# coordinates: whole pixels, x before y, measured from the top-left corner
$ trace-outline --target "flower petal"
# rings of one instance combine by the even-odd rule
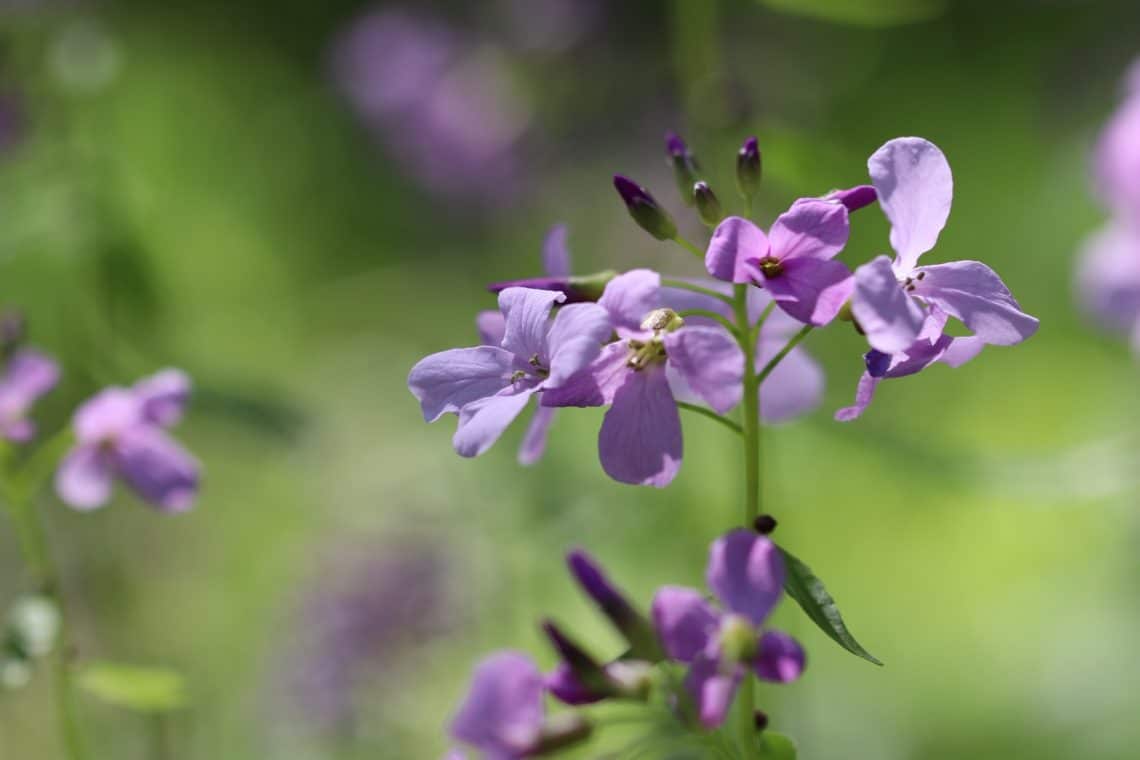
[[[913,343],[917,337],[926,315],[924,310],[903,288],[898,281],[888,257],[881,255],[870,262],[859,267],[855,273],[855,285],[851,306],[853,315],[873,348],[886,353],[901,351]]]
[[[538,739],[544,718],[543,695],[544,683],[542,674],[534,663],[524,654],[508,651],[491,654],[476,667],[469,692],[451,722],[451,736],[489,754],[501,753],[511,757],[520,756]]]
[[[787,634],[773,630],[767,630],[759,638],[758,653],[753,663],[755,675],[764,680],[780,683],[787,683],[797,680],[805,669],[806,655],[798,642]]]
[[[501,344],[505,331],[505,319],[501,311],[495,310],[485,310],[479,312],[476,317],[476,327],[482,344],[497,347]]]
[[[666,586],[659,589],[654,596],[651,611],[655,629],[667,654],[672,659],[687,663],[692,662],[709,643],[717,628],[719,616],[700,592],[689,588],[673,586]]]
[[[663,365],[654,365],[639,371],[626,371],[626,381],[615,391],[611,408],[606,412],[599,435],[599,456],[604,471],[611,477],[623,483],[664,487],[672,481],[680,467],[683,446],[679,416]]]
[[[646,269],[635,269],[617,276],[607,284],[598,302],[609,313],[612,324],[620,335],[641,331],[640,325],[649,312],[661,307],[660,282],[660,275],[656,272]]]
[[[537,462],[544,454],[547,443],[549,429],[554,417],[555,412],[554,408],[539,406],[536,410],[524,437],[518,453],[518,460],[521,465],[528,466]]]
[[[453,349],[433,354],[419,361],[408,375],[408,388],[419,401],[426,422],[433,422],[446,413],[458,413],[462,407],[476,400],[495,395],[510,383],[510,377],[515,368],[515,357],[504,349],[491,346]]]
[[[167,368],[137,382],[132,389],[142,403],[142,415],[147,421],[166,427],[172,426],[181,420],[190,396],[191,382],[189,375],[180,369]]]
[[[821,403],[825,386],[825,377],[821,366],[804,350],[797,347],[788,353],[761,385],[759,396],[761,418],[765,423],[774,424],[785,422],[812,411]],[[765,335],[759,340],[756,370],[762,369],[786,344],[787,339],[770,339]]]
[[[547,357],[547,334],[550,327],[549,316],[554,304],[565,300],[565,295],[556,291],[511,287],[499,293],[499,306],[505,318],[505,330],[501,346],[524,361],[534,356]]]
[[[767,256],[770,248],[768,239],[762,230],[750,221],[734,216],[723,220],[714,231],[705,256],[705,266],[708,273],[719,280],[737,283],[747,283],[752,281],[751,268],[746,265],[747,261]]]
[[[163,511],[172,512],[185,511],[192,506],[198,490],[199,466],[195,458],[161,429],[149,426],[140,426],[119,435],[114,445],[114,454],[121,477],[140,497]]]
[[[123,431],[131,428],[143,421],[141,400],[132,391],[119,387],[111,387],[103,390],[80,405],[73,416],[73,425],[77,440],[81,442],[95,442],[113,438]]]
[[[1135,136],[1140,133],[1140,92],[1133,83],[1133,90],[1125,101],[1111,117],[1100,136],[1095,155],[1095,166],[1098,186],[1105,201],[1118,215],[1140,221],[1140,143]],[[1140,68],[1134,67],[1131,77],[1134,83]]]
[[[933,248],[949,216],[953,194],[953,179],[949,165],[942,151],[932,143],[922,138],[906,137],[889,141],[873,154],[868,161],[868,168],[882,208],[891,224],[890,241],[899,258],[899,265],[905,271],[913,268],[921,255]]]
[[[453,447],[458,454],[465,457],[475,457],[483,454],[495,443],[506,429],[517,417],[526,406],[535,390],[534,386],[521,389],[509,388],[496,395],[477,400],[466,405],[460,410],[458,427],[453,437]]]
[[[600,304],[582,303],[562,307],[553,322],[548,337],[549,362],[547,366],[550,372],[547,383],[554,388],[586,366],[596,358],[602,346],[613,334],[608,312]]]
[[[699,721],[708,730],[716,729],[724,723],[738,687],[743,676],[743,669],[739,667],[734,668],[727,675],[721,672],[718,660],[714,653],[702,653],[693,663],[685,679],[685,687],[693,699],[697,708]]]
[[[738,344],[722,327],[682,327],[664,337],[669,364],[679,372],[689,388],[720,414],[725,414],[739,403],[742,393],[744,358]]]
[[[985,346],[985,342],[976,336],[952,337],[950,344],[939,358],[939,361],[953,368],[961,366],[975,358]]]
[[[54,359],[38,351],[31,349],[23,349],[14,354],[8,361],[4,374],[0,382],[0,395],[6,400],[19,401],[20,410],[26,410],[34,401],[54,388],[59,379],[59,365]]]
[[[852,293],[854,286],[852,274],[842,262],[815,258],[793,258],[783,262],[783,272],[777,276],[764,278],[764,285],[782,310],[801,322],[821,326],[833,320]]]
[[[998,275],[986,265],[975,261],[959,261],[924,267],[916,271],[914,284],[916,288],[915,293],[960,320],[988,345],[1014,345],[1032,336],[1040,326],[1037,319],[1021,311],[1020,307]]]
[[[543,268],[546,275],[553,277],[565,277],[571,274],[570,254],[567,241],[568,235],[567,225],[559,224],[552,227],[548,232],[543,242],[542,253]]]
[[[858,380],[854,405],[838,409],[834,416],[835,421],[845,422],[852,421],[860,417],[873,400],[875,391],[881,379],[872,376],[865,371]]]
[[[847,208],[841,203],[815,198],[798,199],[786,212],[778,217],[769,231],[770,255],[782,261],[797,258],[832,259],[846,246],[850,231]]]
[[[1140,317],[1140,232],[1118,223],[1113,223],[1100,230],[1083,244],[1079,267],[1079,295],[1086,310],[1109,330],[1129,331]]]
[[[756,626],[761,625],[781,598],[783,592],[784,566],[779,550],[772,541],[749,530],[737,529],[717,539],[711,546],[706,578],[709,587],[729,611],[746,617]]]
[[[60,464],[55,476],[55,488],[60,499],[75,509],[88,510],[103,506],[110,499],[113,479],[113,464],[110,454],[96,444],[80,444],[71,450]]]
[[[558,700],[564,704],[574,706],[593,704],[605,699],[607,695],[591,689],[584,685],[568,664],[564,662],[560,662],[553,671],[545,676],[544,683],[545,689]]]
[[[543,385],[541,400],[543,406],[558,407],[568,406],[587,407],[611,404],[617,391],[626,381],[627,375],[634,371],[628,366],[629,350],[624,340],[604,346],[595,360],[585,368],[563,381],[556,387],[550,387],[549,378]]]

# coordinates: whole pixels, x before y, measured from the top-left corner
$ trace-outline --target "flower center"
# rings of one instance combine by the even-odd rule
[[[922,281],[926,275],[926,271],[918,271],[915,275],[906,277],[904,281],[901,284],[905,291],[911,293],[915,291],[917,286],[916,283]]]
[[[764,277],[775,277],[781,275],[784,269],[780,260],[772,256],[765,256],[758,261],[758,266]]]
[[[758,644],[757,632],[749,620],[739,615],[728,615],[723,619],[718,633],[723,659],[729,663],[738,663],[750,661],[756,656]]]
[[[549,369],[544,366],[537,352],[529,358],[527,363],[531,366],[530,370],[519,369],[514,371],[509,379],[511,383],[517,383],[527,378],[532,376],[539,379],[544,379],[549,376]]]
[[[642,320],[641,329],[654,332],[648,340],[630,339],[626,342],[630,352],[626,364],[635,371],[639,371],[651,365],[665,361],[667,356],[664,344],[664,334],[677,330],[684,324],[684,320],[673,309],[661,308],[651,312]]]

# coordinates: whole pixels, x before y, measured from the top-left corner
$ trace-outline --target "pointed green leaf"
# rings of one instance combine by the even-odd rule
[[[820,580],[809,567],[785,549],[781,548],[786,570],[784,589],[803,609],[814,623],[833,640],[850,652],[881,667],[882,662],[868,652],[852,635],[843,619],[836,603]]]
[[[761,757],[765,760],[797,760],[797,750],[793,741],[788,736],[778,733],[765,730],[761,736]]]
[[[92,662],[83,666],[79,675],[78,684],[87,692],[107,703],[140,712],[153,713],[172,711],[184,707],[188,701],[184,680],[181,675],[171,669],[142,667],[106,662]]]

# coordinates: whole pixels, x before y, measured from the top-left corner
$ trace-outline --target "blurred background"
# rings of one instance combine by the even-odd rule
[[[683,250],[657,243],[632,224],[609,182],[619,170],[645,183],[702,243],[704,233],[680,202],[662,157],[666,129],[682,133],[728,203],[736,147],[757,133],[766,163],[760,218],[770,220],[794,198],[866,181],[865,158],[889,137],[918,134],[941,145],[956,173],[955,209],[930,262],[977,258],[993,265],[1043,329],[1027,344],[885,386],[863,419],[843,426],[830,417],[852,398],[865,344],[843,325],[812,336],[805,345],[827,368],[827,400],[809,417],[765,433],[765,507],[781,521],[777,536],[825,579],[858,639],[887,664],[879,669],[840,650],[787,601],[775,620],[809,648],[810,668],[798,684],[758,690],[774,727],[795,737],[805,759],[1135,758],[1140,657],[1137,369],[1124,340],[1093,330],[1073,302],[1074,258],[1081,241],[1107,217],[1091,190],[1089,159],[1100,126],[1119,101],[1124,70],[1139,51],[1140,6],[1132,0],[859,0],[480,0],[476,2],[114,2],[3,0],[0,16],[0,303],[26,311],[34,344],[61,358],[65,381],[36,411],[44,431],[58,430],[86,394],[172,364],[196,378],[193,411],[179,435],[204,463],[204,494],[193,513],[164,517],[121,493],[109,509],[82,515],[43,495],[81,656],[178,669],[188,681],[189,705],[161,721],[85,698],[80,707],[94,758],[436,758],[447,745],[443,728],[482,652],[512,646],[553,664],[535,621],[551,614],[604,656],[621,645],[570,583],[559,558],[570,546],[587,546],[639,600],[664,583],[700,585],[709,542],[738,518],[739,452],[716,425],[685,417],[686,464],[669,490],[636,489],[609,481],[596,462],[597,409],[559,415],[546,459],[530,469],[515,464],[520,424],[481,460],[462,460],[450,450],[451,418],[428,427],[404,383],[412,363],[435,350],[476,343],[474,313],[494,306],[485,282],[540,273],[539,243],[551,223],[567,222],[576,271],[650,266],[692,276],[701,269]],[[0,758],[58,758],[49,679],[38,676],[28,687],[0,695]],[[856,216],[846,260],[854,264],[887,250],[886,220],[873,208]],[[0,531],[0,603],[7,605],[28,583],[8,523]]]

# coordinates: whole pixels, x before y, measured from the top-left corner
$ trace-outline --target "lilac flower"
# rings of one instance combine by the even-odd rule
[[[32,349],[23,349],[16,352],[8,361],[0,378],[0,435],[14,443],[26,443],[35,436],[36,426],[27,416],[36,400],[54,388],[59,378],[59,369],[57,363],[49,357]]]
[[[753,283],[766,289],[782,310],[801,322],[822,326],[832,320],[849,297],[853,286],[851,273],[843,263],[834,260],[846,244],[849,234],[848,210],[841,202],[816,198],[804,198],[795,202],[788,211],[778,217],[767,235],[750,221],[739,217],[729,217],[716,228],[706,253],[705,261],[707,272],[720,280],[737,283]]]
[[[1100,136],[1095,155],[1095,169],[1097,181],[1101,194],[1109,208],[1120,218],[1134,224],[1140,224],[1140,136],[1140,62],[1136,62],[1126,78],[1126,99],[1110,119]]]
[[[856,269],[852,312],[872,348],[888,354],[908,350],[918,339],[930,310],[938,310],[963,322],[983,344],[1014,345],[1036,333],[1039,320],[1024,313],[995,271],[978,261],[962,261],[919,267],[917,258],[934,247],[950,212],[953,184],[949,165],[941,151],[927,140],[912,137],[890,140],[870,157],[868,167],[880,204],[891,225],[890,241],[897,255],[894,261],[883,255]]]
[[[723,723],[738,686],[750,671],[763,680],[785,683],[798,679],[805,667],[805,655],[799,644],[787,634],[761,627],[781,598],[784,575],[783,561],[778,548],[766,537],[741,529],[719,538],[712,544],[706,576],[707,583],[724,609],[713,607],[698,590],[668,586],[656,592],[651,611],[659,635],[670,658],[691,665],[684,683],[696,706],[700,723],[712,730]]]
[[[676,400],[670,382],[670,373],[719,413],[726,413],[740,401],[744,359],[734,339],[721,327],[687,326],[674,310],[662,307],[659,274],[640,268],[615,277],[607,286],[599,303],[607,312],[621,340],[607,345],[589,366],[543,396],[543,406],[609,406],[599,434],[599,455],[604,471],[619,482],[665,487],[679,471],[682,454],[682,435]]]
[[[543,702],[544,690],[543,676],[534,663],[524,654],[504,650],[488,656],[476,667],[469,692],[452,721],[450,732],[453,739],[481,752],[489,760],[515,760],[526,757],[538,744],[542,736],[545,714]],[[454,749],[449,757],[465,757],[460,751]]]
[[[1079,295],[1085,309],[1107,329],[1131,334],[1132,348],[1140,354],[1140,229],[1114,221],[1090,238],[1084,245],[1079,266]]]
[[[188,381],[178,370],[166,370],[141,381],[132,388],[110,387],[97,394],[78,408],[72,421],[77,443],[60,464],[55,480],[56,490],[62,500],[76,509],[87,510],[103,506],[110,498],[114,478],[120,478],[144,500],[166,512],[179,512],[190,508],[196,496],[199,476],[197,461],[163,430],[180,418],[187,397]]]
[[[447,350],[427,357],[414,366],[408,377],[409,388],[419,401],[426,421],[433,422],[446,413],[459,414],[459,425],[452,442],[461,456],[477,456],[489,449],[535,394],[563,383],[597,356],[602,343],[610,337],[611,328],[605,309],[596,304],[576,304],[562,307],[552,321],[549,316],[553,306],[566,298],[558,292],[512,287],[498,295],[504,322],[500,345]],[[540,450],[540,445],[524,443],[524,450]],[[490,333],[491,325],[483,324],[484,329]]]

